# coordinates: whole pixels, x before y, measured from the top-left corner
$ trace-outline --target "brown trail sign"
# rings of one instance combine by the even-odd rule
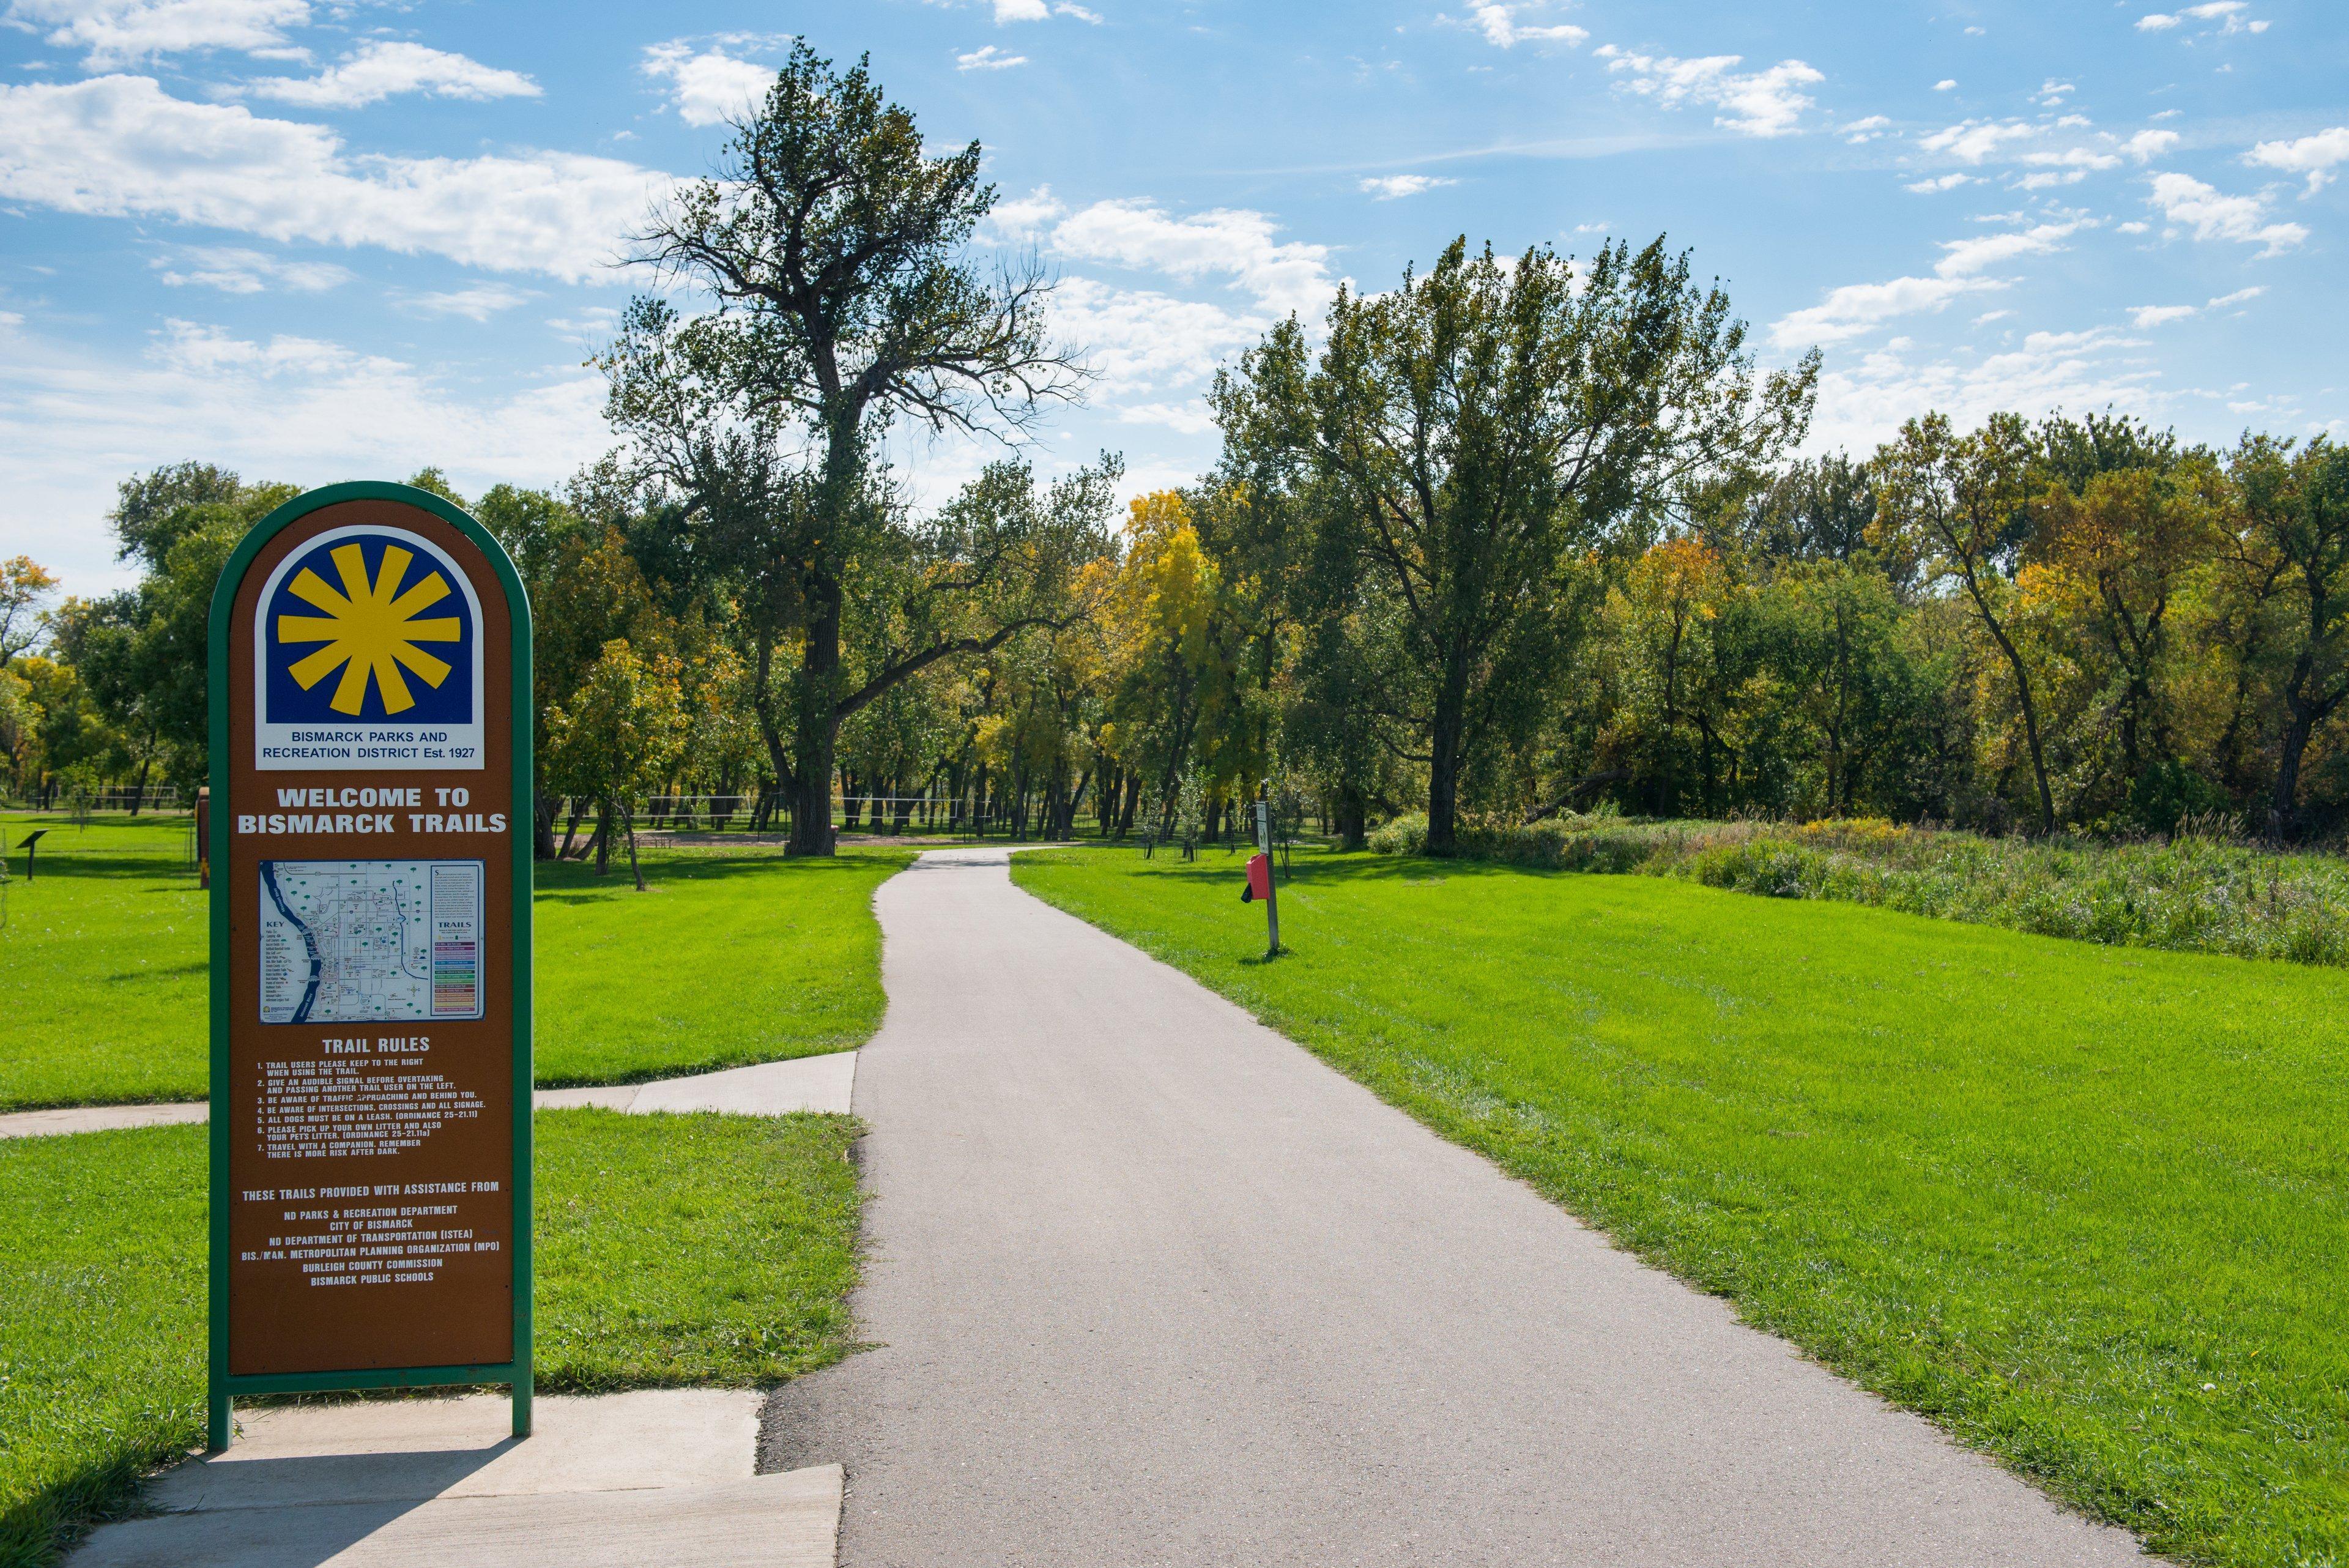
[[[271,514],[241,542],[215,589],[210,627],[212,1007],[210,1446],[226,1448],[235,1395],[477,1382],[511,1385],[515,1434],[529,1432],[531,1403],[532,744],[530,607],[509,557],[481,524],[436,495],[403,485],[359,483],[311,491]]]

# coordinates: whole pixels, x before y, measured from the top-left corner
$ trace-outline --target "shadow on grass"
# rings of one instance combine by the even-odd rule
[[[145,1474],[180,1459],[201,1438],[201,1405],[191,1405],[187,1412],[184,1433],[136,1450],[89,1462],[14,1503],[0,1517],[0,1564],[7,1568],[33,1568],[59,1562],[72,1547],[98,1525],[140,1514],[139,1487]]]

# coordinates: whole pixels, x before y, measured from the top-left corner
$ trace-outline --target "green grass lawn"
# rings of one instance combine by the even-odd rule
[[[911,858],[911,850],[854,849],[833,860],[787,861],[774,849],[650,851],[645,858],[652,891],[636,895],[622,864],[602,879],[580,864],[540,867],[536,903],[538,1081],[547,1085],[625,1082],[837,1050],[861,1044],[877,1026],[883,1009],[872,889]],[[0,957],[0,1110],[58,1105],[201,1098],[207,1091],[208,908],[185,864],[185,828],[100,819],[84,833],[65,823],[44,841],[36,881],[22,880],[22,854],[12,855]],[[19,817],[0,824],[12,846],[26,825]]]
[[[2106,948],[1837,904],[1764,899],[1671,881],[1304,852],[1280,895],[1288,957],[1264,961],[1262,914],[1237,900],[1241,861],[1211,851],[1197,864],[1087,849],[1015,857],[1019,885],[1192,973],[1449,1137],[1479,1150],[1631,1247],[1868,1387],[1924,1414],[2054,1491],[2186,1561],[2292,1568],[2349,1563],[2349,975],[2232,958]]]
[[[880,982],[880,934],[870,906],[874,888],[915,857],[911,850],[855,848],[831,859],[785,860],[778,851],[653,851],[645,861],[651,891],[637,895],[622,865],[604,878],[577,863],[540,867],[537,897],[537,1079],[544,1086],[627,1082],[829,1052],[860,1045],[878,1027],[885,1003]]]
[[[845,1117],[627,1116],[593,1109],[538,1116],[537,1387],[547,1392],[597,1392],[634,1386],[772,1384],[833,1362],[849,1348],[851,1324],[844,1299],[856,1276],[859,1189],[847,1155],[856,1125]],[[140,1473],[202,1442],[206,1221],[203,1128],[176,1127],[0,1141],[0,1568],[49,1563],[69,1533],[126,1501]]]

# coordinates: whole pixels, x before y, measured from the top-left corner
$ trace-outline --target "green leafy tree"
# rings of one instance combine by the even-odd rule
[[[1784,373],[1758,378],[1723,293],[1692,286],[1687,258],[1669,255],[1661,239],[1635,254],[1623,244],[1602,250],[1579,278],[1568,261],[1539,246],[1506,266],[1489,250],[1472,255],[1464,238],[1392,293],[1360,296],[1343,289],[1330,309],[1318,364],[1293,317],[1217,381],[1213,400],[1237,471],[1268,484],[1308,469],[1330,488],[1359,566],[1395,605],[1413,686],[1395,694],[1425,751],[1430,852],[1454,849],[1463,774],[1478,745],[1531,732],[1546,686],[1569,644],[1574,557],[1646,524],[1695,479],[1771,462],[1805,430],[1816,377],[1816,355]]]
[[[36,646],[43,632],[42,619],[47,601],[53,597],[58,585],[56,576],[28,556],[21,556],[0,561],[0,670],[4,670],[17,657]]]
[[[1994,414],[1979,431],[1960,435],[1944,414],[1934,413],[1905,422],[1897,439],[1880,449],[1874,462],[1879,509],[1893,536],[1909,541],[1937,580],[1957,583],[2007,667],[2023,722],[2043,832],[2054,830],[2056,815],[2033,672],[2013,625],[2012,580],[2027,533],[2026,503],[2030,497],[2033,454],[2027,430],[2019,416]]]
[[[595,801],[602,822],[595,869],[600,876],[607,870],[614,826],[625,833],[632,875],[638,891],[646,889],[634,834],[634,803],[665,781],[682,753],[688,732],[679,665],[672,655],[640,655],[622,638],[605,644],[574,693],[550,714],[546,774],[557,791]]]
[[[610,382],[609,419],[632,442],[632,472],[675,502],[675,527],[710,569],[733,575],[756,645],[752,673],[775,771],[793,796],[792,851],[831,853],[830,799],[839,725],[885,691],[946,656],[995,646],[1040,617],[1031,607],[952,628],[873,668],[851,670],[844,642],[854,596],[916,575],[931,595],[1001,587],[1014,574],[1051,575],[1059,541],[1030,527],[1058,514],[1026,504],[988,504],[1026,472],[992,474],[926,535],[911,526],[879,471],[875,446],[893,423],[908,419],[937,431],[1006,431],[1031,426],[1045,401],[1074,394],[1080,377],[1044,335],[1049,280],[1034,266],[988,272],[968,254],[973,233],[994,202],[977,142],[940,158],[927,155],[911,112],[885,99],[862,62],[842,73],[800,44],[758,109],[735,128],[716,176],[690,183],[656,218],[641,250],[645,261],[700,291],[712,308],[688,317],[665,294],[633,302],[617,342],[599,360]]]
[[[2293,834],[2300,826],[2302,772],[2312,738],[2349,700],[2349,450],[2321,436],[2295,452],[2290,442],[2248,437],[2230,462],[2240,499],[2242,531],[2249,547],[2270,563],[2284,588],[2289,637],[2279,693],[2282,711],[2273,782],[2267,803],[2267,830],[2279,840]]]

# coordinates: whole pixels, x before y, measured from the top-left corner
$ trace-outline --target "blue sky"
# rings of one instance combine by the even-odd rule
[[[1605,236],[1668,236],[1726,285],[1765,363],[1821,346],[1826,364],[1813,446],[1867,449],[1912,413],[2122,407],[2220,442],[2251,427],[2299,435],[2349,428],[2342,286],[2349,176],[2349,18],[2335,0],[2228,0],[2203,5],[1645,5],[1560,0],[988,0],[641,6],[325,0],[0,0],[0,554],[33,553],[85,594],[123,583],[102,518],[119,478],[184,456],[305,484],[441,465],[469,492],[502,480],[552,485],[606,448],[598,380],[583,364],[643,276],[619,263],[626,235],[671,182],[709,168],[732,113],[798,34],[839,59],[869,51],[876,76],[941,147],[979,138],[1003,199],[988,241],[1036,250],[1060,275],[1059,327],[1100,372],[1087,407],[1055,417],[1033,453],[1048,472],[1116,449],[1136,489],[1189,479],[1215,455],[1200,397],[1211,373],[1287,310],[1313,314],[1341,278],[1379,289],[1455,235],[1587,254]],[[906,441],[895,459],[916,496],[939,496],[992,453]]]

